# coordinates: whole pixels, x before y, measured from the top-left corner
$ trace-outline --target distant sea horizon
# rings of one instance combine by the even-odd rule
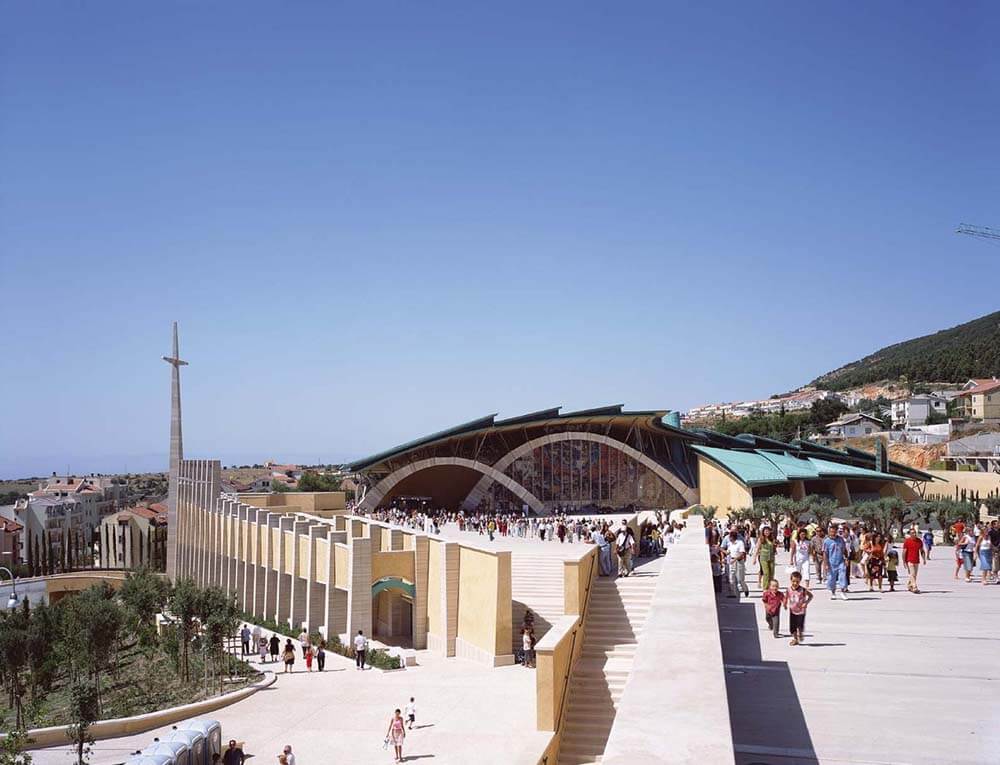
[[[47,477],[55,473],[59,475],[72,475],[142,473],[166,472],[168,468],[168,455],[165,451],[161,453],[123,455],[100,455],[88,456],[58,455],[37,457],[0,455],[0,480],[13,481]],[[225,467],[260,464],[267,460],[275,460],[288,464],[339,464],[363,455],[339,455],[329,456],[300,453],[285,453],[278,451],[265,456],[234,453],[210,454],[186,453],[188,459],[219,459]]]

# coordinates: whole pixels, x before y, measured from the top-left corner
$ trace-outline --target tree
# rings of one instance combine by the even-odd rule
[[[828,527],[839,506],[836,500],[815,495],[807,495],[799,505],[802,513],[811,515],[815,520],[818,526],[824,528]]]
[[[271,491],[277,493],[284,493],[292,490],[285,484],[272,479],[271,484]]]
[[[298,489],[302,492],[315,492],[340,491],[340,481],[330,476],[322,475],[313,471],[304,471],[298,482]]]
[[[691,514],[703,516],[705,520],[706,524],[714,518],[718,511],[718,508],[714,506],[709,506],[697,505],[691,508]]]
[[[190,643],[194,633],[194,624],[200,610],[200,594],[197,587],[191,579],[179,579],[175,585],[169,601],[169,609],[171,616],[177,621],[178,640],[180,647],[179,657],[180,663],[178,669],[183,681],[190,681],[190,659],[189,655]]]
[[[32,765],[32,756],[23,750],[34,741],[27,736],[25,729],[13,729],[7,733],[0,746],[0,765]]]
[[[156,615],[162,611],[170,598],[170,585],[168,581],[154,573],[150,568],[144,566],[129,574],[118,593],[125,611],[127,625],[136,636],[141,646],[148,649],[156,645]]]
[[[817,400],[812,404],[810,412],[810,422],[817,431],[824,430],[829,423],[835,421],[843,414],[850,410],[843,402],[836,398],[830,398]]]
[[[100,716],[100,697],[99,690],[96,685],[88,680],[79,680],[71,687],[70,700],[70,712],[73,722],[67,728],[67,735],[75,746],[77,755],[77,765],[85,765],[89,756],[89,747],[94,741],[90,731],[91,726]]]
[[[225,658],[225,640],[236,632],[239,626],[240,612],[235,603],[235,599],[219,587],[207,587],[199,593],[198,604],[198,617],[203,627],[206,650],[216,667],[219,684],[219,693],[223,691],[223,673]]]
[[[24,679],[28,668],[28,625],[31,618],[26,600],[24,606],[2,616],[0,620],[0,656],[2,667],[4,686],[8,693],[9,702],[15,712],[15,728],[25,728],[24,707],[23,701],[27,685]]]

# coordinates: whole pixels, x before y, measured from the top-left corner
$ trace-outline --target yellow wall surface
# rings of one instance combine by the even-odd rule
[[[541,650],[536,653],[536,710],[538,730],[551,731],[555,730],[564,690],[564,678],[569,669],[573,659],[574,644],[573,635],[579,628],[578,620],[575,625],[566,631],[551,650]],[[582,644],[582,638],[577,641]]]
[[[715,506],[718,510],[719,517],[725,517],[730,509],[738,509],[750,507],[753,501],[750,490],[734,477],[702,456],[698,456],[699,493],[701,506]]]
[[[510,556],[492,553],[461,546],[459,569],[458,637],[494,656],[510,654],[511,624]]]
[[[443,543],[430,538],[428,548],[428,574],[427,597],[427,633],[443,638],[446,636],[446,629],[442,619],[441,604],[442,595],[441,588],[443,561]]]
[[[411,583],[415,583],[414,564],[414,553],[410,551],[375,552],[372,556],[372,583],[384,577],[391,576],[402,578]]]
[[[314,564],[314,569],[313,578],[315,582],[322,584],[328,584],[328,579],[330,544],[328,539],[319,538],[315,541]]]
[[[589,586],[597,572],[597,557],[598,549],[595,545],[585,556],[577,561],[564,561],[564,614],[580,614],[588,594]]]
[[[270,528],[271,536],[270,541],[271,545],[270,550],[270,558],[268,562],[271,569],[278,570],[280,558],[279,556],[282,544],[281,530],[276,527]]]
[[[1000,492],[1000,474],[980,472],[962,471],[949,471],[931,470],[926,472],[947,482],[936,481],[923,484],[924,496],[954,499],[956,488],[960,491],[964,488],[967,493],[978,492],[981,497],[986,497],[992,492]]]
[[[282,542],[284,546],[284,565],[282,573],[289,574],[295,574],[295,568],[294,545],[292,532],[288,531],[282,531],[283,538]]]
[[[335,542],[334,546],[335,560],[334,558],[335,571],[335,586],[344,589],[349,589],[348,562],[348,545]]]
[[[296,511],[321,514],[325,511],[332,511],[343,510],[346,505],[346,494],[342,492],[285,492],[287,493],[249,494],[239,494],[239,500],[244,503],[259,508],[286,508],[290,511]]]
[[[307,535],[300,535],[298,541],[298,559],[297,576],[301,578],[308,579],[312,578],[309,569],[309,549],[311,541]]]

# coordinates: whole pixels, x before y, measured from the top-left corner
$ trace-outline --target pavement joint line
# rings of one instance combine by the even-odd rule
[[[1000,637],[969,636],[959,635],[920,635],[911,633],[851,632],[840,632],[828,630],[823,630],[823,635],[846,636],[854,636],[866,638],[879,637],[902,638],[914,638],[922,640],[932,639],[951,640],[985,641],[990,642],[1000,641]],[[766,627],[751,627],[735,626],[720,628],[723,633],[736,631],[747,632],[771,633]]]
[[[875,676],[972,681],[985,681],[990,682],[1000,680],[1000,677],[984,676],[971,676],[948,674],[938,674],[907,672],[892,672],[878,671],[862,672],[842,671],[826,668],[810,668],[799,666],[772,666],[749,664],[733,664],[725,663],[724,668],[730,672],[737,672],[756,671],[792,673],[804,672],[843,676]],[[809,646],[808,642],[802,645]]]
[[[861,760],[849,757],[825,756],[820,757],[818,753],[811,749],[771,747],[736,743],[733,748],[737,754],[747,754],[763,756],[775,756],[813,761],[813,760],[825,763],[836,762],[860,765],[910,765],[910,761],[898,760],[889,761],[865,759]]]

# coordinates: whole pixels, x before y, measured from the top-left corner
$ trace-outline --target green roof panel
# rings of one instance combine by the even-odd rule
[[[819,478],[819,472],[813,464],[807,460],[796,458],[784,453],[765,452],[758,449],[757,453],[763,456],[774,464],[780,470],[784,473],[789,480],[802,480]]]
[[[788,480],[784,472],[776,465],[764,456],[752,451],[738,451],[698,445],[693,444],[691,448],[702,454],[728,471],[748,486],[778,483]]]
[[[819,472],[819,477],[864,478],[882,480],[904,481],[904,477],[885,473],[848,464],[833,462],[813,457],[807,460],[812,463]]]

